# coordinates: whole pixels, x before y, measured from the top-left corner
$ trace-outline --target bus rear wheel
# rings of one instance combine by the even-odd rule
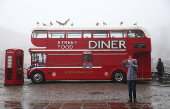
[[[34,71],[31,76],[31,81],[36,84],[44,83],[45,82],[45,78],[44,74],[40,71]]]
[[[118,83],[124,83],[126,79],[126,77],[125,73],[121,70],[116,70],[112,75],[112,81]]]

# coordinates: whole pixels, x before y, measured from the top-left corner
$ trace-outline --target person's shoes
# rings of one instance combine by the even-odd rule
[[[127,101],[130,102],[132,102],[132,100]]]
[[[138,102],[135,98],[134,102]]]

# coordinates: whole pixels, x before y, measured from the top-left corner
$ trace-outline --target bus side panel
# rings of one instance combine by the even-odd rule
[[[100,66],[103,68],[95,68],[92,69],[90,70],[94,72],[91,74],[84,74],[83,77],[84,80],[90,80],[88,79],[93,80],[111,80],[112,74],[114,69],[116,70],[120,69],[118,68],[124,69],[121,64],[123,61],[124,60],[128,58],[128,55],[121,55],[123,56],[117,55],[118,53],[111,55],[93,55],[92,59],[93,63],[94,68],[95,67],[95,66],[99,66],[100,67]],[[108,72],[108,76],[107,74]],[[117,68],[119,69],[116,69]]]

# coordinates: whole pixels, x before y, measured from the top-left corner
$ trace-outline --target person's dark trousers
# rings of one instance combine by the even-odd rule
[[[129,95],[129,99],[131,99],[127,102],[132,102],[132,91],[133,93],[133,97],[135,102],[137,102],[136,99],[136,80],[127,80],[128,87]]]
[[[162,70],[158,70],[158,76],[160,83],[162,80],[161,76],[162,77],[163,77]]]

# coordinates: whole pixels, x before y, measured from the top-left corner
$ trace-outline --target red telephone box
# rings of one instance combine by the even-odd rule
[[[20,49],[8,49],[6,50],[5,65],[5,74],[4,85],[22,85],[24,81],[24,77],[23,64],[24,55],[24,51]]]

